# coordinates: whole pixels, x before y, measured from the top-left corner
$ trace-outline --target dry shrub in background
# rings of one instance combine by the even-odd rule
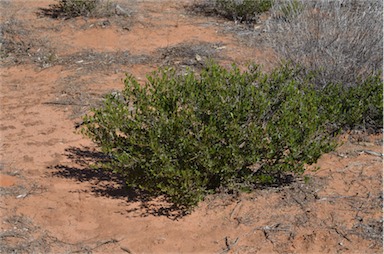
[[[267,23],[268,40],[281,58],[303,66],[308,72],[317,71],[316,82],[318,86],[323,87],[330,83],[340,83],[346,86],[353,86],[360,80],[372,75],[380,74],[382,69],[383,51],[382,13],[383,5],[381,0],[364,1],[360,0],[319,0],[315,1],[297,0],[276,0],[271,10],[271,17]]]
[[[108,0],[57,0],[57,4],[50,5],[50,8],[40,8],[41,14],[46,16],[50,16],[53,18],[64,18],[68,19],[78,17],[80,16],[85,17],[107,17],[113,15],[116,11],[115,9],[117,5],[112,3]]]

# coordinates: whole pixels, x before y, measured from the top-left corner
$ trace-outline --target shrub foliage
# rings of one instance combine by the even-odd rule
[[[257,21],[257,15],[264,12],[268,11],[272,6],[272,0],[240,0],[242,1],[234,0],[216,0],[215,5],[216,11],[221,15],[228,18],[236,21],[245,22],[253,22]]]
[[[58,6],[62,11],[64,13],[69,16],[73,17],[80,16],[89,16],[96,8],[99,3],[99,0],[59,0]]]
[[[94,109],[92,114],[85,117],[83,133],[96,142],[111,159],[103,167],[121,173],[125,178],[128,185],[144,190],[153,195],[165,195],[171,202],[184,208],[194,207],[207,194],[215,191],[220,188],[233,191],[250,189],[261,184],[281,184],[287,174],[300,174],[304,172],[305,165],[314,163],[322,154],[336,147],[332,134],[342,125],[362,120],[366,111],[373,110],[381,113],[382,107],[378,92],[382,90],[380,77],[369,79],[359,88],[347,88],[337,85],[327,86],[328,90],[320,91],[312,87],[310,76],[302,80],[301,69],[284,66],[269,74],[262,74],[256,65],[243,72],[234,66],[230,71],[212,63],[199,75],[190,72],[185,75],[178,75],[171,69],[161,70],[148,77],[148,82],[141,86],[132,76],[127,76],[124,90],[119,94],[111,94],[107,96],[103,107]]]
[[[369,129],[375,131],[382,131],[383,125],[383,84],[381,74],[372,75],[361,81],[356,86],[348,87],[342,84],[328,84],[325,88],[318,90],[319,95],[322,99],[322,106],[324,110],[329,112],[329,119],[338,126],[344,129],[360,129],[365,130]]]
[[[225,18],[239,22],[248,23],[254,23],[258,21],[258,16],[262,13],[268,11],[272,6],[274,0],[203,0],[193,5],[192,10],[200,12],[210,15],[216,15],[221,16]]]
[[[73,18],[82,16],[85,17],[107,17],[113,15],[115,12],[115,5],[108,1],[104,0],[56,0],[58,4],[51,4],[49,9],[41,8],[41,10],[43,15],[50,16],[54,18],[68,18],[66,19]]]

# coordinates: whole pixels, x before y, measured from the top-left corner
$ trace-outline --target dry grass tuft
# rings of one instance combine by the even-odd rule
[[[373,73],[377,73],[382,70],[383,52],[382,13],[383,6],[380,0],[368,1],[357,0],[335,1],[322,0],[316,1],[292,0],[278,0],[272,9],[270,18],[267,23],[267,29],[269,41],[276,51],[283,59],[298,64],[304,65],[308,71],[315,71],[320,73],[317,83],[322,86],[328,83],[342,83],[348,86],[353,86],[361,77],[365,77]]]

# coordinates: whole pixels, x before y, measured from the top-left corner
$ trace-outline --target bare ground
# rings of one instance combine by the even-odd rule
[[[89,108],[100,103],[105,93],[122,88],[125,73],[131,73],[143,82],[146,74],[160,66],[173,65],[181,71],[188,67],[197,70],[204,66],[204,61],[211,58],[227,66],[234,62],[244,66],[249,60],[262,64],[267,69],[271,67],[274,57],[267,45],[263,45],[260,32],[214,17],[200,16],[184,7],[196,2],[191,0],[176,1],[120,0],[119,5],[130,15],[115,15],[104,18],[55,19],[42,14],[41,8],[47,8],[56,1],[1,1],[1,106],[0,208],[1,214],[0,253],[382,253],[383,231],[382,207],[383,203],[382,181],[383,149],[382,134],[348,133],[339,138],[342,144],[336,151],[325,155],[308,172],[309,180],[299,179],[289,186],[257,190],[252,193],[235,196],[223,193],[208,197],[192,214],[178,218],[161,199],[148,201],[140,193],[126,189],[120,176],[90,168],[91,164],[102,157],[95,146],[76,131],[75,127]]]

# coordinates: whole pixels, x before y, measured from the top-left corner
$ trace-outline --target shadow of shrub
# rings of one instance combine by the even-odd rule
[[[174,204],[171,204],[160,198],[155,199],[155,197],[144,191],[128,187],[125,182],[124,178],[121,174],[101,169],[92,165],[99,162],[108,162],[109,157],[100,152],[94,150],[88,147],[84,147],[80,148],[76,147],[71,147],[65,150],[67,158],[71,160],[76,165],[70,166],[61,164],[50,167],[53,176],[62,178],[71,179],[81,182],[88,182],[93,183],[90,192],[96,196],[106,197],[114,199],[126,199],[128,204],[139,202],[139,208],[127,210],[128,213],[139,210],[139,217],[145,217],[150,215],[157,216],[164,216],[174,220],[186,215],[187,213]]]

